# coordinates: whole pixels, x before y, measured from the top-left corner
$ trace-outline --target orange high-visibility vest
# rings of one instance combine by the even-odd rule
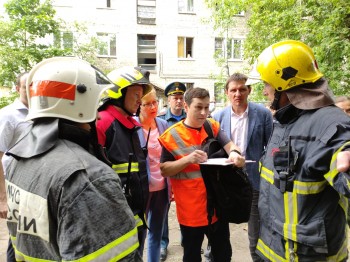
[[[205,185],[200,170],[200,166],[197,164],[191,164],[176,175],[170,177],[176,204],[176,208],[178,220],[181,225],[196,227],[208,225],[207,200],[207,195]],[[185,126],[182,120],[165,131],[159,138],[160,143],[173,155],[176,160],[180,159],[197,149],[201,149],[202,143],[208,136],[203,126],[200,131]],[[220,127],[219,123],[212,119],[209,119],[215,137],[217,136]],[[213,223],[217,221],[216,215],[214,216],[212,222]]]

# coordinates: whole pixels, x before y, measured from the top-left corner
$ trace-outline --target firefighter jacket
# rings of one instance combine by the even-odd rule
[[[313,110],[301,110],[296,108],[291,104],[277,111],[273,133],[271,137],[265,154],[261,160],[261,174],[260,195],[258,204],[261,224],[260,229],[260,235],[257,246],[257,253],[267,261],[345,261],[347,257],[347,228],[346,217],[348,206],[348,201],[345,197],[350,197],[350,176],[346,173],[339,173],[336,168],[336,159],[338,152],[350,147],[350,118],[333,105]]]
[[[6,153],[12,156],[6,171],[7,175],[6,180],[7,196],[9,208],[7,222],[17,261],[136,261],[143,261],[136,250],[138,246],[137,230],[133,215],[123,194],[120,181],[111,168],[99,160],[88,152],[89,143],[88,132],[79,128],[71,126],[63,133],[57,119],[35,124],[30,132]]]
[[[143,225],[144,214],[146,207],[149,192],[148,177],[146,163],[146,158],[144,151],[141,147],[139,138],[137,132],[141,125],[131,117],[125,117],[112,105],[107,105],[106,109],[99,112],[100,118],[97,122],[97,131],[99,144],[103,146],[105,149],[107,157],[112,164],[112,167],[119,176],[121,178],[123,190],[130,206],[137,220],[137,225],[139,226]]]
[[[207,200],[207,195],[205,185],[198,164],[190,164],[178,174],[170,177],[172,188],[174,195],[178,220],[181,225],[196,227],[208,225]],[[163,147],[178,160],[196,150],[201,148],[203,141],[205,141],[208,136],[203,126],[200,131],[196,129],[190,128],[184,125],[183,121],[180,121],[166,130],[159,138],[159,140]],[[214,137],[216,137],[219,131],[220,127],[219,123],[212,119],[208,119],[213,129]],[[212,221],[213,223],[217,221],[216,215]]]

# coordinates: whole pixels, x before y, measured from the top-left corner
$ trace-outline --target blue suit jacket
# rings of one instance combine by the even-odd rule
[[[251,160],[255,160],[257,163],[247,163],[246,168],[248,175],[254,189],[259,190],[260,177],[259,168],[259,161],[268,142],[270,136],[272,132],[273,120],[271,112],[266,108],[259,104],[248,102],[248,130],[246,146],[246,153],[245,158]],[[220,123],[221,127],[225,132],[228,137],[231,138],[231,105],[219,111],[213,115],[213,118]]]

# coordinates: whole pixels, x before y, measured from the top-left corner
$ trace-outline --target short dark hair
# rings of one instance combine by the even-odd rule
[[[22,76],[29,73],[30,72],[27,71],[23,72],[17,75],[16,82],[16,86],[20,86],[20,84]]]
[[[192,102],[193,98],[198,98],[202,99],[208,97],[210,98],[210,95],[208,90],[203,88],[197,87],[193,88],[192,88],[186,91],[184,95],[184,99],[187,105],[189,106]]]
[[[226,91],[228,90],[228,86],[230,82],[237,81],[237,82],[242,81],[246,82],[248,78],[245,74],[239,73],[235,73],[231,75],[227,80],[225,85],[225,89]]]

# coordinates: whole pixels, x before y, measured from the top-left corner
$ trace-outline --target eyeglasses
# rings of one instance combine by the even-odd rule
[[[151,108],[152,108],[153,105],[154,107],[158,106],[158,101],[153,101],[153,102],[141,105],[144,107]]]

